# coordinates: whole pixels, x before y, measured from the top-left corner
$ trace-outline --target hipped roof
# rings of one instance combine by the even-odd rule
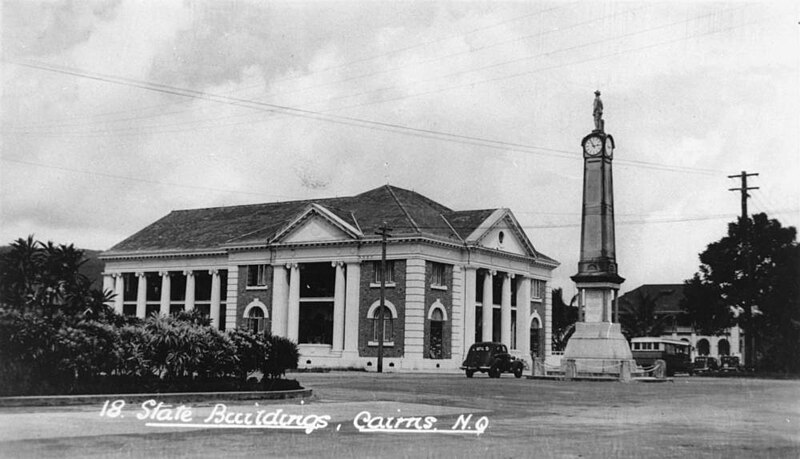
[[[233,246],[266,243],[304,212],[314,205],[321,206],[352,227],[360,229],[364,238],[379,238],[374,233],[376,228],[384,224],[391,228],[393,236],[427,236],[462,243],[483,222],[498,209],[455,211],[418,193],[389,185],[385,185],[354,196],[184,210],[176,210],[112,247],[105,255],[142,252],[212,250]],[[557,264],[554,260],[537,252],[537,258]]]

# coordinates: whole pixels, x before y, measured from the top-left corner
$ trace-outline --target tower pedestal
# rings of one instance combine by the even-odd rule
[[[568,379],[580,376],[587,376],[596,375],[617,377],[622,380],[629,380],[631,371],[637,367],[631,353],[629,344],[622,334],[620,324],[616,323],[598,322],[591,323],[583,322],[577,322],[574,333],[568,341],[562,360],[562,369]]]

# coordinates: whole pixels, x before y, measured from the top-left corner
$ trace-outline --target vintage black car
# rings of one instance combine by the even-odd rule
[[[715,372],[719,370],[719,364],[716,358],[712,357],[704,356],[697,356],[694,361],[693,371],[696,373],[706,373]]]
[[[495,342],[482,342],[473,344],[470,348],[465,361],[460,368],[465,371],[467,377],[472,378],[475,372],[487,372],[490,378],[499,378],[502,372],[512,372],[517,379],[522,376],[524,365],[523,361],[517,359],[509,354],[507,348],[504,344]]]
[[[720,357],[720,371],[725,372],[736,372],[741,371],[741,367],[740,360],[738,356],[731,356],[727,355]]]

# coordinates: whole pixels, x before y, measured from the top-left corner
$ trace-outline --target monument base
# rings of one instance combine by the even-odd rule
[[[567,379],[590,375],[615,376],[622,380],[629,380],[632,371],[636,370],[636,365],[633,359],[629,344],[622,334],[620,324],[603,322],[577,322],[575,326],[575,331],[568,342],[562,360],[562,369]]]

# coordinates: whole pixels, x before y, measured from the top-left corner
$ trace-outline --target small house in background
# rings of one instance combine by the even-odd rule
[[[632,316],[641,316],[653,315],[650,319],[643,318],[637,322],[643,323],[649,321],[650,326],[655,326],[660,332],[654,335],[664,338],[678,339],[688,343],[692,346],[692,357],[703,356],[719,357],[728,355],[738,356],[743,363],[744,340],[742,330],[737,326],[733,327],[718,335],[707,335],[697,334],[686,312],[682,310],[680,304],[684,297],[683,290],[684,284],[645,284],[623,295],[619,299],[620,321],[625,329],[625,323],[636,323],[636,320],[631,320]]]
[[[117,293],[113,306],[121,313],[142,317],[195,309],[209,315],[213,325],[225,330],[236,326],[285,336],[299,344],[301,367],[375,368],[380,330],[383,329],[384,367],[389,370],[457,369],[470,345],[479,341],[502,341],[515,354],[529,361],[532,354],[543,359],[551,355],[551,273],[559,263],[538,251],[508,208],[454,211],[415,192],[387,185],[350,197],[345,197],[174,211],[111,248],[100,257],[105,263],[104,288]],[[384,224],[391,229],[387,250],[384,322],[379,322],[381,270],[381,237],[375,230]]]

